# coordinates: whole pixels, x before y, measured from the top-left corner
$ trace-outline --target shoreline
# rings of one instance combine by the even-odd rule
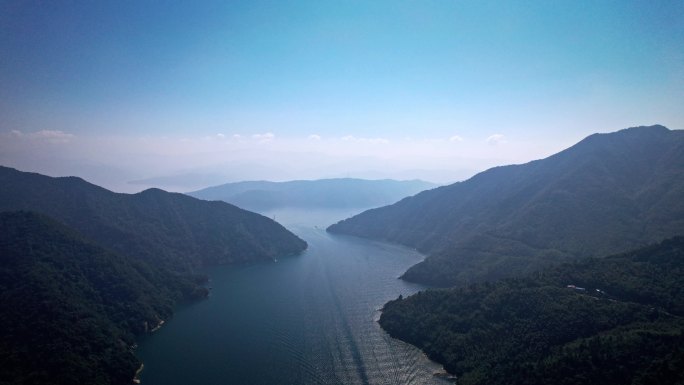
[[[150,330],[150,333],[152,333],[158,330],[162,327],[165,322],[164,320],[160,320],[158,324],[155,327]]]
[[[144,368],[144,363],[141,363],[140,367],[137,369],[133,378],[132,381],[135,384],[140,384],[141,382],[139,375],[142,371]]]

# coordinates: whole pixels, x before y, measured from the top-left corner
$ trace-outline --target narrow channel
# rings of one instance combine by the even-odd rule
[[[445,380],[433,376],[442,369],[427,359],[419,350],[400,341],[391,339],[378,325],[379,310],[385,302],[401,294],[405,296],[424,288],[396,279],[401,273],[424,257],[415,251],[404,247],[350,237],[328,234],[324,228],[357,212],[346,210],[306,210],[288,209],[264,213],[280,222],[309,243],[309,249],[300,256],[283,257],[272,263],[235,267],[217,267],[209,270],[212,290],[209,299],[181,307],[163,328],[141,341],[137,353],[146,366],[140,377],[143,385],[288,384],[445,384]]]

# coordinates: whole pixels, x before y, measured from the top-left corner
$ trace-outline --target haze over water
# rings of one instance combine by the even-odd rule
[[[379,308],[389,300],[421,290],[421,286],[404,282],[396,278],[409,267],[424,258],[421,254],[403,247],[325,233],[325,227],[356,212],[348,211],[305,211],[292,209],[265,213],[279,221],[309,243],[309,249],[300,256],[279,258],[277,262],[238,267],[219,267],[208,270],[211,280],[212,293],[209,299],[182,307],[158,332],[141,342],[137,353],[146,366],[140,378],[145,385],[208,384],[437,384],[446,382],[434,376],[441,368],[430,361],[416,348],[391,338],[378,326]]]

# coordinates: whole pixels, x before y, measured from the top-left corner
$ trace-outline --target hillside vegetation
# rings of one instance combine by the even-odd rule
[[[100,244],[122,254],[143,259],[158,266],[181,272],[191,271],[202,265],[269,260],[282,255],[298,253],[306,248],[305,242],[271,219],[239,208],[224,202],[207,202],[181,194],[167,192],[157,189],[149,189],[137,194],[122,194],[114,193],[76,177],[54,178],[32,173],[23,172],[0,166],[0,211],[21,210],[40,212],[59,220]]]
[[[0,212],[0,336],[0,384],[118,384],[129,383],[140,364],[130,350],[136,334],[148,331],[171,314],[174,301],[178,296],[173,287],[180,283],[169,282],[164,275],[144,263],[126,258],[106,250],[85,239],[74,231],[45,216],[27,212]]]
[[[577,144],[553,156],[524,164],[492,168],[465,181],[423,192],[392,205],[370,210],[329,227],[328,231],[405,244],[428,254],[426,260],[410,268],[404,275],[404,279],[439,286],[450,286],[525,274],[553,264],[578,258],[604,255],[623,251],[684,233],[684,151],[684,131],[673,131],[661,126],[629,128],[615,133],[591,135]]]
[[[74,177],[56,178],[0,167],[0,384],[130,384],[140,363],[132,352],[135,336],[151,331],[172,314],[173,307],[179,301],[206,297],[209,291],[201,285],[206,278],[196,272],[200,267],[215,264],[261,261],[299,252],[306,248],[306,243],[273,220],[222,202],[207,202],[180,194],[173,194],[154,189],[131,195],[114,193]]]
[[[416,345],[458,377],[458,384],[679,384],[684,382],[684,237],[677,237],[652,246],[605,258],[594,258],[545,270],[523,279],[510,279],[458,288],[425,291],[404,299],[400,298],[385,304],[379,323],[392,336]]]

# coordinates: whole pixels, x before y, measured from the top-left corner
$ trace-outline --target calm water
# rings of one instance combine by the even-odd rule
[[[326,234],[325,227],[354,213],[341,211],[312,211],[282,210],[265,214],[276,219],[309,243],[309,249],[300,256],[279,258],[277,262],[241,267],[223,267],[210,269],[212,292],[209,299],[179,308],[171,320],[153,335],[141,341],[137,354],[146,366],[140,377],[144,385],[287,384],[440,384],[446,383],[432,375],[440,369],[413,347],[391,338],[378,326],[379,308],[388,300],[420,290],[420,286],[403,282],[396,278],[411,265],[421,260],[424,256],[406,248],[349,237]]]

